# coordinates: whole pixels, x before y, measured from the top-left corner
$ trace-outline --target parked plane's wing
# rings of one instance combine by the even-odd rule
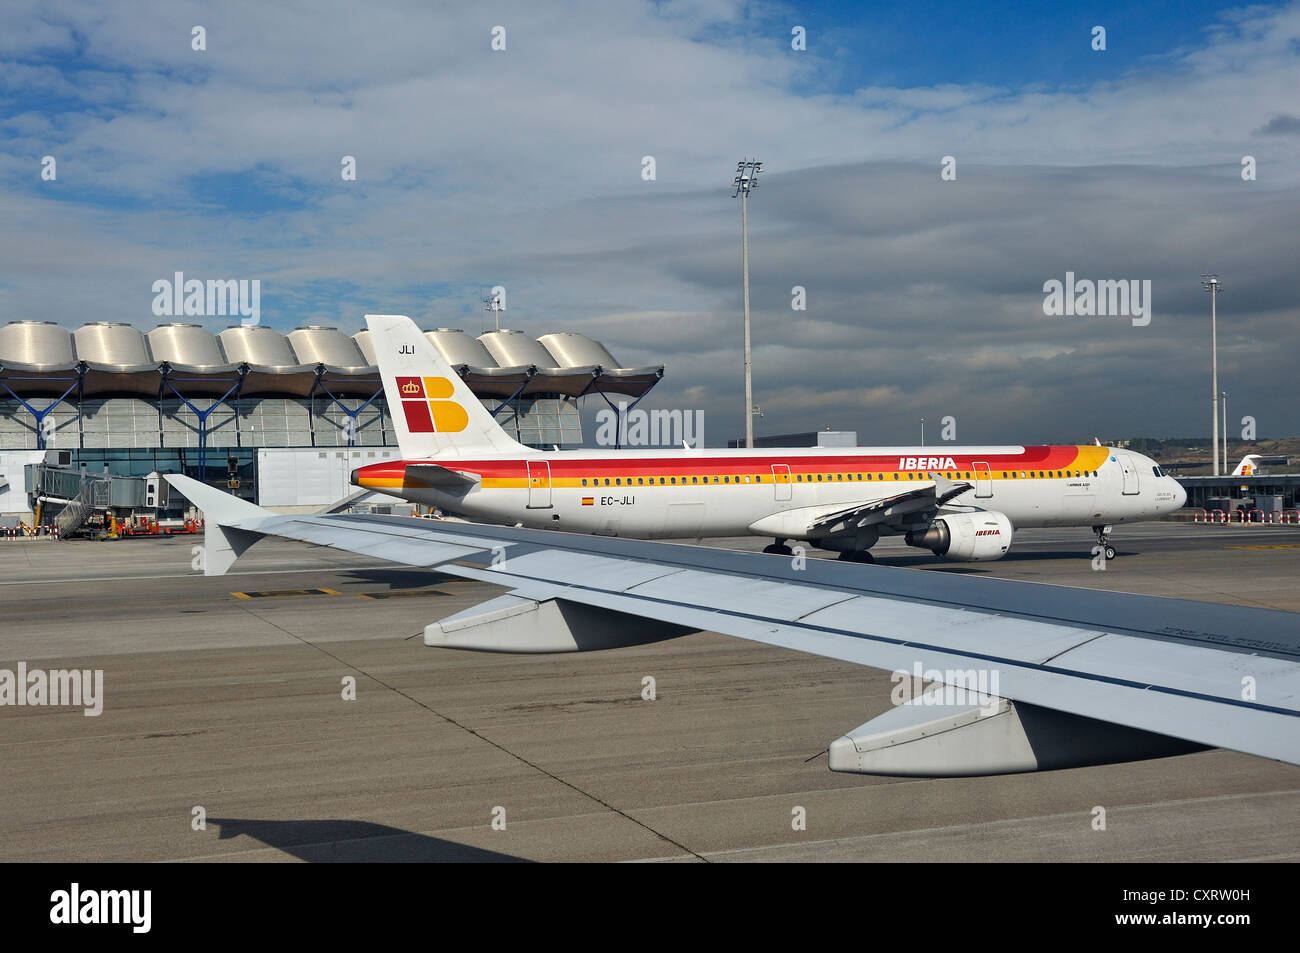
[[[838,536],[854,536],[861,528],[881,524],[903,524],[904,519],[917,513],[935,513],[943,505],[971,488],[971,484],[947,480],[940,474],[929,474],[930,480],[897,492],[886,491],[880,496],[847,504],[807,506],[775,512],[752,523],[748,528],[751,533],[775,538],[822,539]]]
[[[676,634],[680,630],[708,630],[889,671],[910,673],[970,694],[933,693],[894,708],[834,741],[829,748],[832,769],[884,774],[983,774],[1114,761],[1186,750],[1187,743],[1228,748],[1300,765],[1300,614],[966,576],[515,528],[373,516],[316,515],[280,516],[184,477],[168,476],[174,486],[206,512],[206,572],[218,575],[263,534],[289,538],[501,585],[511,594],[428,626],[426,643],[508,651],[571,650]]]
[[[931,482],[884,498],[823,512],[816,519],[813,524],[814,529],[826,529],[841,523],[852,524],[880,519],[886,520],[900,510],[906,504],[917,502],[924,504],[921,508],[938,508],[973,487],[970,483],[952,481],[935,472],[928,475]],[[907,507],[908,512],[914,511],[914,507]]]

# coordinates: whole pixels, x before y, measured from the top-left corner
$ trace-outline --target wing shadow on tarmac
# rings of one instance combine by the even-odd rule
[[[374,823],[339,819],[287,821],[227,818],[209,818],[209,822],[220,826],[219,839],[223,840],[246,835],[302,860],[315,863],[408,862],[526,863],[527,859]]]
[[[451,582],[464,583],[462,579],[435,571],[416,569],[398,569],[376,568],[374,569],[356,569],[346,571],[346,575],[358,581],[386,585],[391,591],[421,589]]]

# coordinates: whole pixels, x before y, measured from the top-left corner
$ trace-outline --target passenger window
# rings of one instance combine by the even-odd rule
[[[588,480],[584,478],[581,482],[581,485],[585,487],[586,486],[588,485]]]
[[[610,479],[608,478],[604,478],[604,485],[609,487],[610,483]]]
[[[676,478],[675,476],[670,478],[670,480],[671,484],[675,485],[676,483]]]

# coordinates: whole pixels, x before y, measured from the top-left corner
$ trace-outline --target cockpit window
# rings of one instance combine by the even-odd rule
[[[1159,466],[1152,466],[1154,476],[1161,477],[1165,476],[1163,472]]]

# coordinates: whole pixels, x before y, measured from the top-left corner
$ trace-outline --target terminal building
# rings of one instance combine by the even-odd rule
[[[286,335],[264,326],[231,326],[215,334],[196,324],[168,323],[143,332],[129,324],[94,322],[71,331],[53,322],[24,320],[0,326],[0,517],[32,514],[30,496],[41,492],[28,469],[58,450],[57,463],[100,477],[145,477],[152,473],[183,472],[268,506],[288,497],[309,504],[327,504],[340,498],[315,499],[349,489],[345,477],[353,467],[397,454],[397,445],[367,329],[349,337],[333,327],[299,327]],[[663,376],[664,366],[623,367],[600,342],[573,332],[548,333],[536,339],[518,330],[495,330],[474,337],[462,330],[441,328],[424,333],[508,432],[529,446],[566,448],[582,445],[581,404],[588,399],[637,403]]]
[[[1212,513],[1217,510],[1229,515],[1238,510],[1250,511],[1259,510],[1264,514],[1279,513],[1300,510],[1300,473],[1257,473],[1249,476],[1180,476],[1176,478],[1187,492],[1187,507]]]

